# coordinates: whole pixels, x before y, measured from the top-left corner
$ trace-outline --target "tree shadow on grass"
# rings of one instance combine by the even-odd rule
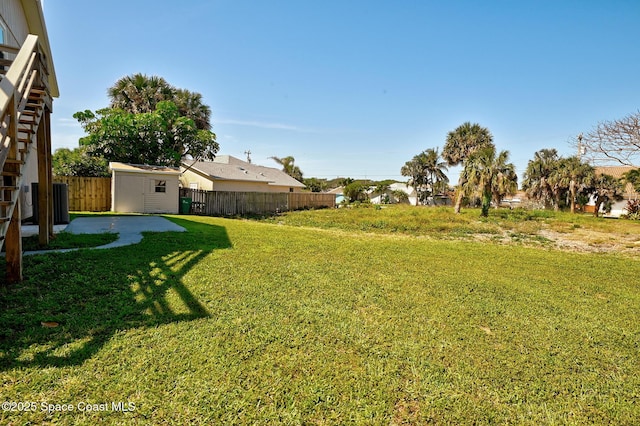
[[[224,227],[174,218],[170,219],[185,228],[188,232],[145,233],[142,243],[108,250],[87,250],[24,257],[24,282],[17,284],[0,284],[0,371],[23,367],[57,367],[79,365],[94,355],[115,333],[141,327],[148,327],[209,317],[209,313],[189,287],[184,284],[183,278],[191,269],[213,251],[230,248],[231,243]]]

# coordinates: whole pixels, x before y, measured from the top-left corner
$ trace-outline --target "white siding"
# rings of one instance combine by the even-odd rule
[[[165,213],[178,214],[178,209],[179,192],[178,185],[178,176],[169,174],[139,173],[130,173],[114,170],[112,178],[112,208],[114,212],[131,213]],[[166,192],[155,192],[155,180],[162,180],[166,182]]]
[[[29,32],[28,26],[20,0],[0,0],[0,19],[4,27],[7,29],[6,40],[5,44],[18,47],[22,44]]]

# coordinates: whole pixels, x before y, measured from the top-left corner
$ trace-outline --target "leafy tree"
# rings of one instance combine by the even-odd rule
[[[465,176],[465,192],[470,193],[477,191],[481,192],[482,211],[481,215],[487,217],[491,202],[493,197],[497,198],[497,203],[507,193],[514,192],[517,187],[517,176],[515,173],[515,166],[511,163],[507,163],[509,155],[508,151],[502,151],[496,155],[495,147],[491,146],[487,146],[472,153],[467,159],[463,172]]]
[[[87,147],[87,152],[93,156],[100,156],[107,160],[138,164],[148,164],[178,166],[184,157],[212,159],[219,148],[215,134],[207,130],[199,130],[191,119],[180,116],[176,105],[169,101],[160,101],[153,112],[139,113],[132,113],[116,108],[107,108],[99,110],[94,113],[88,110],[73,114],[88,135],[80,140],[81,145]]]
[[[339,186],[345,187],[351,183],[353,183],[355,179],[348,177],[345,178],[339,179]]]
[[[488,129],[483,127],[476,123],[465,122],[454,130],[448,133],[442,156],[448,164],[450,166],[462,165],[464,170],[468,158],[477,151],[486,147],[494,147],[493,141],[493,137]],[[460,213],[462,201],[464,195],[463,188],[466,182],[466,178],[463,170],[460,175],[458,186],[458,192],[454,209],[455,213]]]
[[[300,168],[295,165],[295,161],[294,157],[290,156],[282,158],[273,156],[269,157],[282,166],[282,170],[287,174],[297,180],[303,183],[303,174]]]
[[[605,205],[613,201],[618,201],[622,199],[623,187],[619,179],[607,174],[603,174],[596,176],[591,180],[590,185],[585,191],[588,194],[595,200],[595,207],[594,216],[598,217],[600,208],[603,204]]]
[[[350,202],[363,201],[367,199],[366,193],[369,188],[369,186],[362,183],[358,181],[353,181],[345,186],[343,192],[344,196],[348,198]]]
[[[326,179],[319,179],[314,177],[312,178],[305,178],[303,183],[306,185],[307,189],[308,189],[312,192],[321,192],[325,191],[328,187],[328,185]]]
[[[109,177],[111,174],[108,167],[108,162],[103,158],[88,155],[86,147],[82,147],[71,150],[66,148],[60,148],[55,151],[52,157],[52,167],[54,175],[61,176],[103,177]]]
[[[409,198],[409,195],[405,192],[401,190],[396,190],[392,191],[393,198],[395,198],[398,203],[404,203],[408,202]]]
[[[556,149],[542,149],[534,154],[534,159],[529,161],[524,176],[522,187],[530,198],[544,202],[546,208],[554,204],[554,188],[552,182],[552,177],[558,168],[560,158]]]

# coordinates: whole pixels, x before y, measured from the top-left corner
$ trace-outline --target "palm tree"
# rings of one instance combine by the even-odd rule
[[[487,146],[475,152],[468,157],[463,172],[465,176],[465,184],[463,189],[468,193],[478,191],[481,193],[482,205],[482,216],[488,216],[491,200],[495,195],[499,200],[506,192],[512,192],[517,186],[517,177],[515,173],[515,166],[511,163],[507,163],[509,155],[509,151],[502,151],[496,155],[495,147],[491,146]]]
[[[202,101],[202,94],[195,92],[191,92],[184,89],[176,89],[174,98],[174,102],[176,105],[181,116],[186,117],[194,121],[197,128],[201,130],[211,130],[211,125],[210,121],[211,117],[211,110],[209,106],[205,105]]]
[[[427,156],[424,150],[421,154],[416,155],[401,168],[401,175],[409,177],[407,184],[415,189],[417,197],[416,198],[416,207],[420,202],[424,202],[427,196],[429,181],[429,177],[427,173]]]
[[[575,213],[576,200],[578,192],[583,189],[586,185],[594,176],[594,168],[588,164],[581,161],[579,157],[575,156],[567,158],[563,158],[559,160],[558,167],[555,173],[551,177],[551,181],[555,181],[560,188],[568,190],[568,195],[571,213]]]
[[[492,186],[492,199],[497,209],[501,202],[507,195],[515,195],[518,189],[518,178],[513,163],[507,163],[497,166],[498,172],[496,178]],[[498,156],[497,160],[506,161],[508,157],[507,151],[503,151],[507,156],[503,158]]]
[[[554,188],[551,181],[552,176],[558,168],[559,157],[556,149],[542,149],[534,154],[534,159],[529,161],[524,176],[522,187],[526,191],[528,196],[534,199],[544,201],[545,207],[549,207],[554,199]]]
[[[640,192],[640,169],[632,169],[624,174],[624,181],[627,183],[631,183],[635,189],[635,190]]]
[[[140,73],[123,77],[117,81],[113,86],[108,89],[108,95],[111,101],[111,107],[121,109],[134,114],[153,112],[158,102],[166,100],[174,100],[176,89],[161,77],[155,76],[149,76]]]
[[[431,148],[423,152],[425,157],[424,168],[425,173],[429,176],[429,181],[431,196],[435,196],[437,192],[436,188],[443,187],[442,183],[448,183],[449,179],[445,172],[448,170],[446,162],[440,161],[440,155],[437,148],[433,149]]]
[[[610,201],[622,199],[623,188],[620,180],[610,175],[604,174],[597,176],[592,179],[590,188],[587,190],[590,195],[595,198],[595,207],[594,216],[597,218],[601,205]]]
[[[282,158],[273,156],[269,159],[272,159],[282,166],[285,173],[297,180],[301,182],[303,181],[303,176],[302,172],[300,168],[294,164],[295,160],[294,157],[290,156]]]
[[[493,138],[489,130],[477,124],[472,124],[469,122],[465,122],[454,130],[448,133],[442,156],[449,166],[465,165],[468,158],[474,153],[480,149],[487,147],[494,147]],[[463,196],[463,188],[466,182],[464,171],[460,175],[458,186],[458,192],[454,209],[455,213],[460,213]]]

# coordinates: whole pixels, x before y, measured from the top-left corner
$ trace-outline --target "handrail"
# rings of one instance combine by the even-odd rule
[[[33,35],[28,35],[22,47],[18,53],[11,66],[0,82],[0,116],[4,116],[16,91],[22,79],[22,77],[27,71],[33,55],[37,52],[38,40],[37,36]]]
[[[36,84],[36,78],[40,84],[46,88],[42,71],[44,67],[41,63],[42,58],[39,47],[38,37],[34,35],[28,35],[6,73],[0,81],[0,170],[4,167],[11,144],[17,143],[19,129],[17,125],[18,118],[26,106],[31,91]],[[17,124],[11,125],[12,121]],[[3,44],[2,48],[7,48]]]

